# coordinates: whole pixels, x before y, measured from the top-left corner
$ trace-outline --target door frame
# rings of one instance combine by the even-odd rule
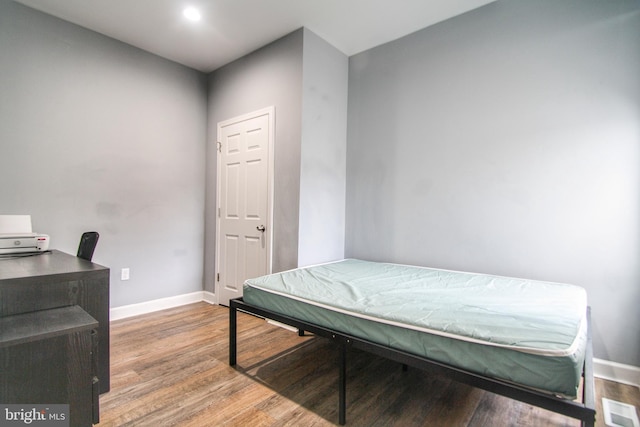
[[[215,211],[216,221],[216,248],[214,276],[214,289],[215,303],[219,305],[220,299],[220,287],[221,283],[219,279],[220,269],[220,258],[221,236],[220,229],[221,225],[220,210],[221,203],[220,198],[222,193],[220,187],[221,183],[222,163],[221,141],[222,131],[223,128],[234,124],[243,121],[266,115],[268,116],[268,124],[269,128],[268,132],[267,195],[267,218],[266,222],[267,229],[265,233],[267,257],[267,275],[272,273],[273,225],[274,178],[275,112],[275,106],[270,106],[258,110],[222,121],[217,124],[215,148],[217,162],[216,185],[216,207]]]

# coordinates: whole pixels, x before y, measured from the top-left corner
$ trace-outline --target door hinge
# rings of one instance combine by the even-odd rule
[[[217,141],[217,144],[218,152],[220,152],[221,154],[222,150],[222,143],[219,141]]]
[[[221,281],[220,280],[220,273],[217,273],[217,282]]]

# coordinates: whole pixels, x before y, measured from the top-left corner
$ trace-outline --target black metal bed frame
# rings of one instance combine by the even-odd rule
[[[242,298],[230,300],[229,307],[229,364],[235,367],[237,360],[237,310],[241,311],[288,325],[298,329],[301,336],[306,331],[330,339],[339,347],[339,424],[346,424],[346,381],[347,353],[349,348],[356,348],[400,363],[404,366],[412,366],[431,373],[442,374],[456,381],[557,413],[580,420],[583,427],[593,427],[595,423],[595,396],[592,361],[593,356],[590,321],[590,308],[587,308],[588,331],[585,361],[583,368],[583,388],[582,403],[560,398],[522,386],[471,372],[423,357],[398,350],[284,315],[245,303]]]

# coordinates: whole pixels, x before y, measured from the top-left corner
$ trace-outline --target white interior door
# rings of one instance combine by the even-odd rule
[[[218,183],[217,254],[216,295],[219,304],[228,305],[230,299],[242,296],[242,287],[245,280],[271,273],[271,230],[273,158],[274,107],[255,112],[222,122],[218,124]]]

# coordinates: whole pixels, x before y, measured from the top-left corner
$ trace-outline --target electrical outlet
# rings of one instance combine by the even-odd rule
[[[124,281],[129,280],[130,276],[130,269],[128,268],[122,268],[121,271],[121,280]]]

